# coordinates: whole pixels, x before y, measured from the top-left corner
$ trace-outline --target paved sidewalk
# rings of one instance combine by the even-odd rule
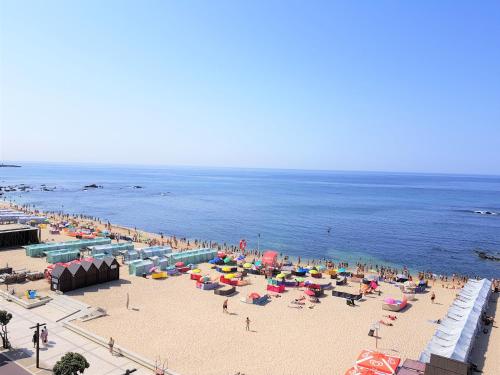
[[[90,367],[85,371],[85,375],[120,375],[125,373],[126,369],[137,369],[134,375],[151,375],[154,371],[145,368],[125,357],[111,355],[108,349],[75,333],[63,327],[61,323],[56,322],[61,316],[61,312],[49,304],[32,309],[26,309],[14,303],[0,298],[0,309],[12,313],[13,317],[8,326],[9,340],[15,350],[1,353],[17,364],[34,374],[52,374],[51,369],[64,354],[71,351],[81,353],[89,361]],[[47,323],[49,343],[47,347],[40,346],[40,370],[35,367],[35,351],[33,347],[32,338],[34,330],[28,328],[33,326],[37,323]]]
[[[14,362],[6,357],[4,355],[0,354],[0,375],[31,375],[31,373],[25,370]]]

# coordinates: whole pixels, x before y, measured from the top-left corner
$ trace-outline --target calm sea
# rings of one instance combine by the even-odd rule
[[[0,168],[0,185],[27,183],[39,190],[22,193],[11,193],[7,198],[18,202],[35,204],[38,208],[97,216],[114,223],[167,234],[236,244],[245,237],[250,247],[256,247],[259,232],[261,249],[271,248],[293,256],[300,255],[305,258],[332,258],[352,261],[362,259],[371,262],[405,265],[417,270],[431,270],[437,273],[458,273],[500,278],[500,262],[481,260],[473,253],[476,248],[496,254],[500,253],[500,177],[315,171],[230,169],[201,168],[35,164],[23,164],[23,168]],[[103,185],[102,189],[82,190],[83,186],[92,183]],[[55,191],[39,191],[40,184],[56,187]],[[499,215],[483,215],[474,211],[493,211]]]

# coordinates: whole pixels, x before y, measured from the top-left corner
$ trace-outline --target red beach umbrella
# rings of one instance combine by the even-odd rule
[[[395,374],[399,364],[401,360],[399,357],[392,356],[379,352],[365,349],[361,352],[356,361],[356,367],[368,369],[376,371],[385,374],[391,375]]]
[[[314,291],[310,290],[312,289],[306,289],[308,290],[304,291],[305,294],[309,296],[313,296],[315,295]]]

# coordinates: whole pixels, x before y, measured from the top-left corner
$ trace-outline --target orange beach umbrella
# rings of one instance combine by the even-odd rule
[[[360,368],[364,368],[377,371],[379,373],[392,375],[395,374],[401,359],[398,357],[387,355],[383,353],[371,350],[366,349],[361,352],[356,361],[356,367]]]

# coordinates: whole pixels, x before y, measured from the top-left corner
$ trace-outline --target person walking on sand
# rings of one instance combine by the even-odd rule
[[[111,354],[113,355],[114,340],[111,336],[108,343],[109,349]]]
[[[126,298],[126,309],[129,310],[129,293],[127,293]]]
[[[246,331],[250,331],[250,320],[248,316],[246,319]]]
[[[224,299],[223,306],[223,313],[228,313],[228,299],[226,299],[225,301]]]
[[[435,299],[436,297],[434,292],[432,292],[431,297],[431,303],[433,304],[435,303]]]

